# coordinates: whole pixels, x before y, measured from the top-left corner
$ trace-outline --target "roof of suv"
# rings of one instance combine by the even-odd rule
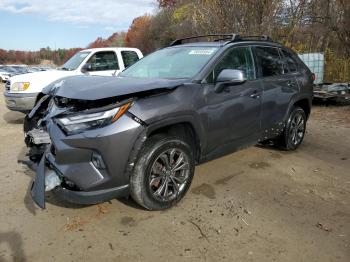
[[[171,46],[169,47],[184,46],[188,46],[193,47],[198,46],[198,47],[202,46],[209,47],[220,47],[225,46],[229,44],[239,44],[243,43],[250,44],[260,44],[276,46],[281,46],[281,44],[276,42],[264,41],[248,41],[245,40],[241,41],[237,41],[233,42],[229,41],[211,42],[196,42],[186,43],[179,45]]]
[[[265,35],[259,36],[241,36],[237,34],[208,34],[210,35],[205,35],[193,36],[180,39],[177,39],[170,44],[170,47],[177,46],[204,46],[221,47],[230,44],[242,43],[271,45],[274,46],[281,46],[281,44],[273,41],[270,37]],[[214,38],[213,41],[204,41],[192,42],[184,43],[184,41],[192,41],[201,38]]]

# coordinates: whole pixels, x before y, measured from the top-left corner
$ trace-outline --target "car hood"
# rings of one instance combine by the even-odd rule
[[[174,80],[164,79],[129,78],[125,77],[113,77],[91,76],[75,76],[73,77],[68,77],[56,81],[43,90],[44,93],[72,99],[87,100],[95,100],[113,97],[123,96],[133,94],[138,94],[150,91],[169,89],[170,90],[175,88],[185,83],[186,79],[172,79]]]
[[[30,83],[30,87],[27,92],[39,92],[45,87],[53,82],[58,79],[74,75],[75,73],[74,71],[52,70],[48,71],[42,71],[38,72],[30,73],[15,75],[11,77],[11,84],[15,83],[16,82],[28,82]]]

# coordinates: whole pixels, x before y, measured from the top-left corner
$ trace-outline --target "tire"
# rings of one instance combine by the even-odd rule
[[[291,111],[287,121],[286,126],[283,132],[275,141],[275,145],[284,150],[288,151],[292,151],[297,149],[303,141],[305,134],[307,118],[304,110],[300,107],[293,107]]]
[[[182,139],[177,137],[165,135],[155,135],[147,140],[141,151],[135,164],[134,170],[130,178],[130,193],[133,199],[141,206],[149,210],[163,210],[172,207],[182,199],[188,190],[193,178],[195,167],[193,152],[194,150]]]

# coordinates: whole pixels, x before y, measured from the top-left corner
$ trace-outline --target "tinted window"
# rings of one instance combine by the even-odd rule
[[[261,67],[262,75],[264,77],[279,75],[283,74],[283,64],[281,59],[277,48],[267,47],[255,47],[255,53]]]
[[[96,53],[89,59],[88,63],[92,64],[91,65],[91,70],[88,71],[98,71],[113,70],[117,70],[119,69],[118,62],[116,54],[112,51],[107,51],[109,52],[100,52]]]
[[[139,60],[139,58],[136,52],[132,51],[121,51],[122,58],[124,62],[125,68],[129,67],[130,66]]]
[[[233,48],[229,51],[224,56],[220,61],[215,67],[212,73],[208,76],[207,81],[209,83],[213,83],[216,79],[222,70],[227,69],[234,69],[243,71],[245,76],[249,80],[253,80],[255,77],[254,67],[250,49],[249,47],[236,47],[238,48]]]
[[[292,73],[297,71],[297,63],[290,53],[284,50],[282,50],[282,51],[284,58],[285,69],[284,72],[287,73]]]

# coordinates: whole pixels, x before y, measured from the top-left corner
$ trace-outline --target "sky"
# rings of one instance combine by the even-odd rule
[[[153,13],[157,5],[155,0],[0,0],[0,49],[11,50],[38,50],[42,47],[49,47],[53,49],[62,48],[85,47],[92,42],[98,37],[106,38],[114,32],[123,31],[127,31],[133,19],[146,13],[150,14]]]

